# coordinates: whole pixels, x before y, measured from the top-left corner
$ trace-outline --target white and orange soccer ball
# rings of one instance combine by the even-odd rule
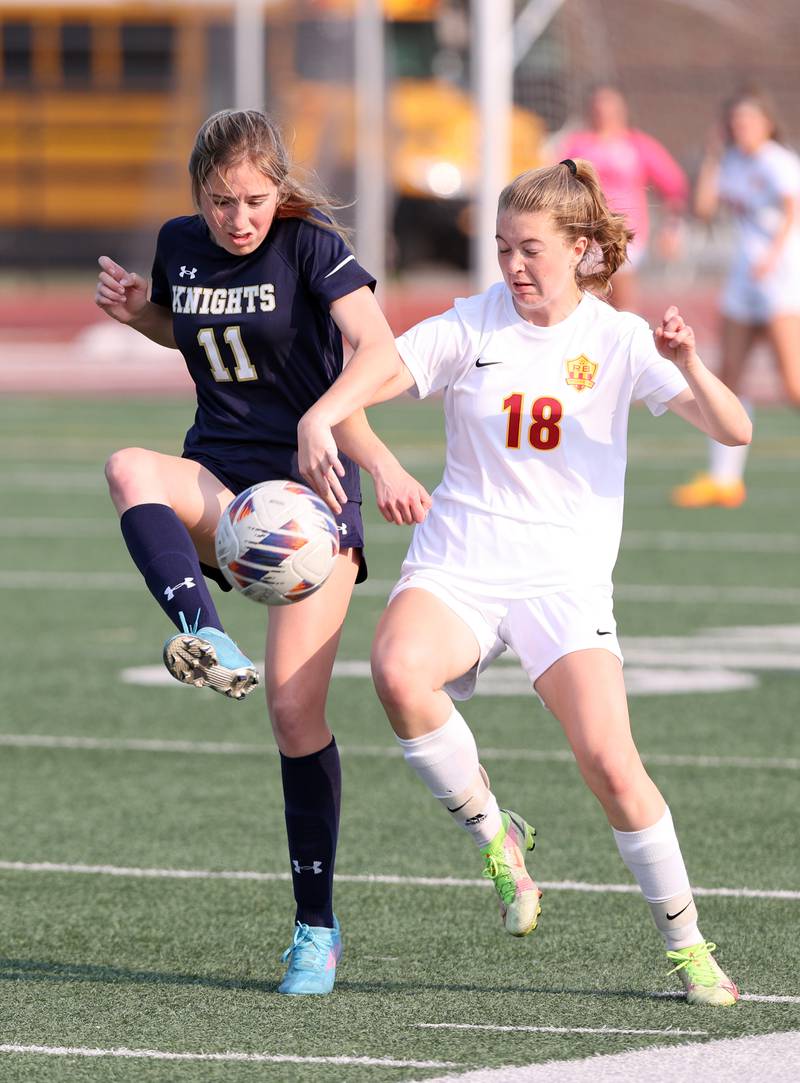
[[[254,485],[237,495],[221,516],[216,530],[215,545],[218,564],[226,580],[246,597],[263,604],[281,605],[299,601],[319,589],[331,573],[339,548],[339,536],[336,522],[325,504],[311,489],[294,481],[273,480]]]

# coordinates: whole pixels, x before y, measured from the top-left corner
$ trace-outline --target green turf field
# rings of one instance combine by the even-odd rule
[[[346,943],[335,994],[325,999],[285,999],[274,993],[293,919],[278,770],[260,693],[239,704],[161,678],[160,649],[169,627],[128,560],[104,486],[102,464],[112,449],[134,443],[174,453],[192,414],[188,401],[95,401],[10,398],[0,406],[0,574],[4,635],[0,722],[2,949],[0,953],[0,1081],[331,1081],[424,1080],[482,1067],[516,1065],[798,1028],[800,868],[796,857],[800,698],[800,425],[789,411],[761,411],[748,475],[752,496],[738,511],[674,512],[665,495],[703,461],[704,442],[674,418],[633,412],[625,540],[617,571],[617,609],[638,744],[671,805],[694,885],[727,891],[697,896],[703,932],[720,944],[719,960],[750,998],[730,1010],[701,1010],[655,994],[678,989],[638,895],[601,886],[631,885],[599,808],[582,785],[556,723],[529,694],[477,695],[463,711],[476,730],[497,794],[537,824],[535,876],[546,884],[539,930],[521,942],[503,933],[475,851],[402,764],[363,667],[375,623],[403,554],[408,532],[379,521],[366,483],[370,582],[354,598],[339,656],[346,665],[334,683],[329,716],[343,751],[344,799],[337,907]],[[375,426],[426,485],[437,481],[442,453],[439,407],[401,403],[373,411]],[[231,632],[248,654],[260,655],[266,610],[228,594],[219,606]],[[514,669],[498,663],[497,693],[522,690]],[[168,1053],[225,1054],[228,1060],[158,1059]],[[67,1057],[30,1050],[84,1050]],[[132,1060],[122,1050],[151,1052]]]

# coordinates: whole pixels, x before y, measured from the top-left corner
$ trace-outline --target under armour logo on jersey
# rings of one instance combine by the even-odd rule
[[[309,865],[301,865],[297,859],[293,859],[292,864],[295,872],[299,874],[304,871],[311,871],[316,875],[322,873],[322,861],[314,861]]]
[[[186,276],[193,280],[196,276],[198,270],[196,267],[188,268],[184,265],[182,265],[180,271],[180,277],[182,278]]]
[[[190,589],[196,586],[194,579],[191,577],[186,577],[185,579],[173,586],[167,586],[163,593],[170,603],[173,599],[177,590],[183,587]]]

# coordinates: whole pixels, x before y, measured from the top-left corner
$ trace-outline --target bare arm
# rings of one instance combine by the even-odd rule
[[[797,201],[792,195],[785,195],[782,200],[783,219],[779,228],[773,236],[769,248],[754,268],[755,277],[760,278],[766,276],[773,270],[779,258],[787,238],[792,230],[797,218]]]
[[[405,364],[401,362],[401,370],[399,374],[388,381],[378,389],[371,399],[368,405],[373,405],[390,400],[409,390],[416,383],[410,371]]]
[[[717,213],[719,206],[719,164],[717,160],[706,157],[701,165],[698,176],[694,199],[694,209],[697,216],[705,221],[710,221]]]
[[[667,309],[661,324],[655,333],[656,345],[662,356],[672,360],[683,373],[690,387],[666,403],[670,410],[718,442],[731,446],[750,444],[752,434],[752,423],[740,401],[702,362],[696,352],[694,332],[685,322],[675,306]]]
[[[401,363],[391,330],[374,296],[366,286],[332,303],[330,310],[332,317],[344,336],[353,346],[354,352],[343,372],[328,390],[302,417],[298,426],[299,469],[312,487],[332,506],[331,500],[343,503],[346,499],[339,480],[343,473],[331,429],[372,401],[377,391],[400,372]]]
[[[376,500],[381,513],[388,522],[408,524],[422,522],[431,504],[431,499],[426,489],[409,474],[371,428],[363,410],[359,410],[333,428],[333,434],[339,449],[371,474],[375,488]]]
[[[101,256],[98,261],[101,268],[96,285],[95,302],[105,313],[119,322],[130,326],[151,340],[166,347],[177,348],[173,332],[171,311],[148,300],[146,281],[136,274],[128,271],[106,256]]]
[[[710,221],[717,213],[720,201],[719,190],[719,183],[720,163],[724,146],[722,132],[715,126],[711,131],[706,142],[706,149],[700,168],[694,194],[694,210],[696,215],[705,221]]]

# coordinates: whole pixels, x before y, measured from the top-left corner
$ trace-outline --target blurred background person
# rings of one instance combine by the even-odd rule
[[[637,272],[646,254],[650,233],[649,188],[654,187],[664,203],[666,212],[659,230],[656,245],[658,256],[667,259],[675,258],[679,250],[681,223],[688,199],[688,182],[684,171],[662,144],[644,132],[630,126],[627,102],[620,90],[608,84],[594,86],[589,93],[586,104],[587,127],[570,133],[556,146],[555,159],[588,159],[595,167],[611,208],[626,216],[629,228],[634,232],[634,239],[628,250],[629,262],[614,275],[612,293],[608,299],[620,310],[634,310],[638,303]]]
[[[789,402],[800,406],[800,224],[797,217],[800,194],[800,157],[780,143],[773,106],[761,91],[748,87],[727,102],[723,112],[723,131],[713,130],[699,174],[695,198],[696,214],[709,222],[723,205],[733,214],[738,227],[734,255],[721,302],[721,379],[738,394],[746,364],[758,339],[765,336],[773,350]],[[712,441],[710,445],[709,470],[673,491],[673,503],[679,507],[740,506],[746,498],[744,476],[747,448],[729,448]]]

